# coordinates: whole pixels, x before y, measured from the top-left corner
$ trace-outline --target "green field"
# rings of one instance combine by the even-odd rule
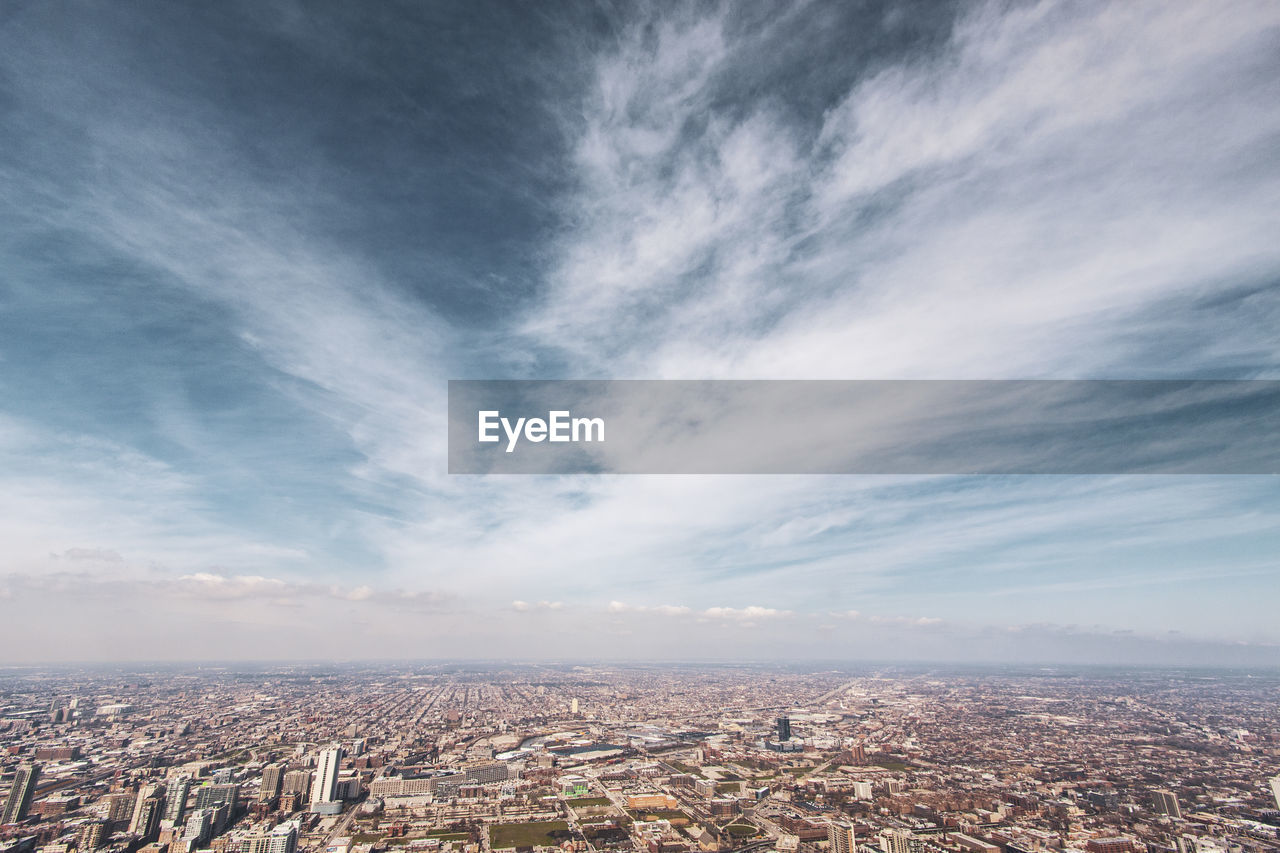
[[[568,824],[563,821],[542,822],[511,824],[499,824],[490,826],[490,846],[494,849],[503,849],[519,847],[554,846],[563,841],[568,832]]]
[[[568,804],[574,808],[596,806],[607,806],[612,805],[612,801],[606,797],[584,797],[568,799]]]
[[[899,772],[911,769],[911,765],[904,762],[890,759],[881,759],[870,762],[874,765],[882,767],[892,771]]]
[[[755,826],[748,824],[731,824],[725,827],[725,831],[731,835],[739,838],[748,837],[757,834],[758,830]]]

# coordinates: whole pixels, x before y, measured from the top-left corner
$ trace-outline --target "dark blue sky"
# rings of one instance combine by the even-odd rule
[[[614,478],[458,479],[445,475],[444,395],[447,378],[1277,378],[1280,374],[1280,107],[1280,15],[1270,2],[1003,3],[397,4],[12,2],[0,9],[0,514],[0,639],[29,638],[33,657],[208,657],[207,636],[229,619],[238,625],[219,655],[564,655],[578,630],[601,636],[600,654],[661,657],[695,645],[711,656],[766,654],[1268,662],[1280,640],[1266,604],[1280,591],[1280,490],[1267,478]]]

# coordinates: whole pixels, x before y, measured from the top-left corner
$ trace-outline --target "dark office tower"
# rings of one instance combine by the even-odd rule
[[[776,724],[778,740],[783,743],[791,738],[791,729],[789,717],[783,716],[776,719]]]
[[[1169,816],[1175,818],[1181,818],[1180,804],[1175,793],[1169,790],[1156,790],[1152,792],[1153,800],[1153,806],[1155,811]]]
[[[20,822],[27,814],[39,779],[39,766],[32,764],[18,766],[13,784],[0,817],[0,824],[11,824]]]
[[[259,801],[264,802],[269,802],[278,796],[281,792],[285,766],[281,764],[269,764],[263,769]]]

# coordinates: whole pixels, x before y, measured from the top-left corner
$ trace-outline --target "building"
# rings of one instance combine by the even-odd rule
[[[45,817],[56,817],[67,813],[79,808],[81,804],[81,798],[76,795],[65,795],[61,796],[55,795],[33,803],[29,812]]]
[[[784,815],[778,819],[778,823],[788,834],[795,835],[802,842],[813,842],[826,840],[828,836],[828,825],[824,822],[791,815]]]
[[[239,787],[235,784],[217,784],[205,783],[196,790],[195,809],[210,809],[220,804],[226,804],[233,812],[238,804]]]
[[[136,795],[124,792],[110,793],[106,798],[106,808],[105,817],[117,828],[125,827],[130,820],[136,800]]]
[[[634,810],[653,809],[679,809],[679,803],[675,797],[662,793],[648,793],[627,796],[627,807]]]
[[[785,716],[781,716],[776,719],[777,738],[779,742],[785,742],[789,740],[792,734],[789,717]]]
[[[481,784],[487,784],[506,781],[510,778],[509,768],[507,764],[497,762],[468,768],[465,772],[465,781]]]
[[[265,853],[295,853],[300,829],[300,821],[292,820],[281,824],[275,827],[268,836],[269,842]]]
[[[828,842],[831,853],[856,853],[856,842],[853,826],[846,822],[833,822],[828,826]]]
[[[172,783],[172,788],[167,797],[163,819],[171,822],[175,825],[181,824],[185,815],[186,803],[192,784],[191,776],[182,776]]]
[[[973,837],[962,833],[948,833],[948,837],[953,844],[962,850],[969,851],[972,853],[1000,853],[1000,847],[994,844]]]
[[[297,819],[280,824],[269,831],[254,835],[245,839],[241,848],[241,853],[295,853],[300,829],[300,823]]]
[[[77,835],[77,848],[82,851],[88,851],[96,849],[104,844],[109,836],[108,825],[104,820],[91,820],[81,826]]]
[[[320,804],[332,803],[337,801],[337,792],[338,776],[342,753],[341,748],[335,745],[328,749],[321,751],[310,798],[313,808]]]
[[[570,775],[560,778],[560,789],[562,794],[567,798],[578,798],[587,797],[590,792],[590,782],[584,777],[576,775]]]
[[[871,783],[864,781],[857,781],[852,784],[851,789],[854,797],[858,800],[871,800],[873,797],[873,791]]]
[[[707,803],[707,811],[713,817],[718,818],[731,817],[738,813],[738,802],[735,798],[727,797],[712,799]]]
[[[1174,818],[1182,818],[1180,807],[1176,794],[1169,790],[1156,790],[1152,792],[1153,800],[1153,807],[1156,812],[1167,815]]]
[[[1134,844],[1132,840],[1124,837],[1110,837],[1106,838],[1089,839],[1086,843],[1086,850],[1090,853],[1134,853]]]
[[[286,772],[283,777],[283,794],[297,794],[301,799],[305,799],[311,789],[313,774],[311,770],[300,769]]]
[[[145,823],[153,819],[158,824],[159,817],[157,798],[163,798],[165,791],[164,786],[154,783],[149,783],[140,787],[131,814],[131,818],[128,831],[132,834],[146,838]]]
[[[42,746],[35,749],[34,758],[39,761],[75,761],[81,757],[81,750],[79,746]]]
[[[158,835],[165,799],[162,793],[141,799],[135,812],[135,821],[131,831],[145,842],[155,839]]]
[[[1274,800],[1275,800],[1277,809],[1280,809],[1280,775],[1270,778],[1270,785]]]
[[[284,764],[268,764],[263,770],[259,801],[266,802],[275,799],[282,791],[285,768]]]
[[[928,846],[926,841],[909,830],[891,829],[884,829],[879,835],[880,849],[886,853],[926,853]]]
[[[213,833],[213,816],[210,810],[198,808],[188,818],[182,838],[188,849],[193,849],[201,846],[211,838]]]
[[[27,816],[35,790],[38,783],[40,772],[39,766],[34,764],[26,764],[18,767],[8,797],[5,802],[3,811],[0,815],[0,824],[14,824],[19,822]]]

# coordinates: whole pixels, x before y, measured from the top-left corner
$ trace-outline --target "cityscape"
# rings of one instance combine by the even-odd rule
[[[1280,0],[3,0],[0,4],[0,853],[1280,853]]]
[[[487,853],[499,850],[578,853],[712,853],[1263,853],[1280,848],[1280,672],[1177,668],[794,665],[391,663],[177,665],[0,669],[0,731],[3,853]]]

